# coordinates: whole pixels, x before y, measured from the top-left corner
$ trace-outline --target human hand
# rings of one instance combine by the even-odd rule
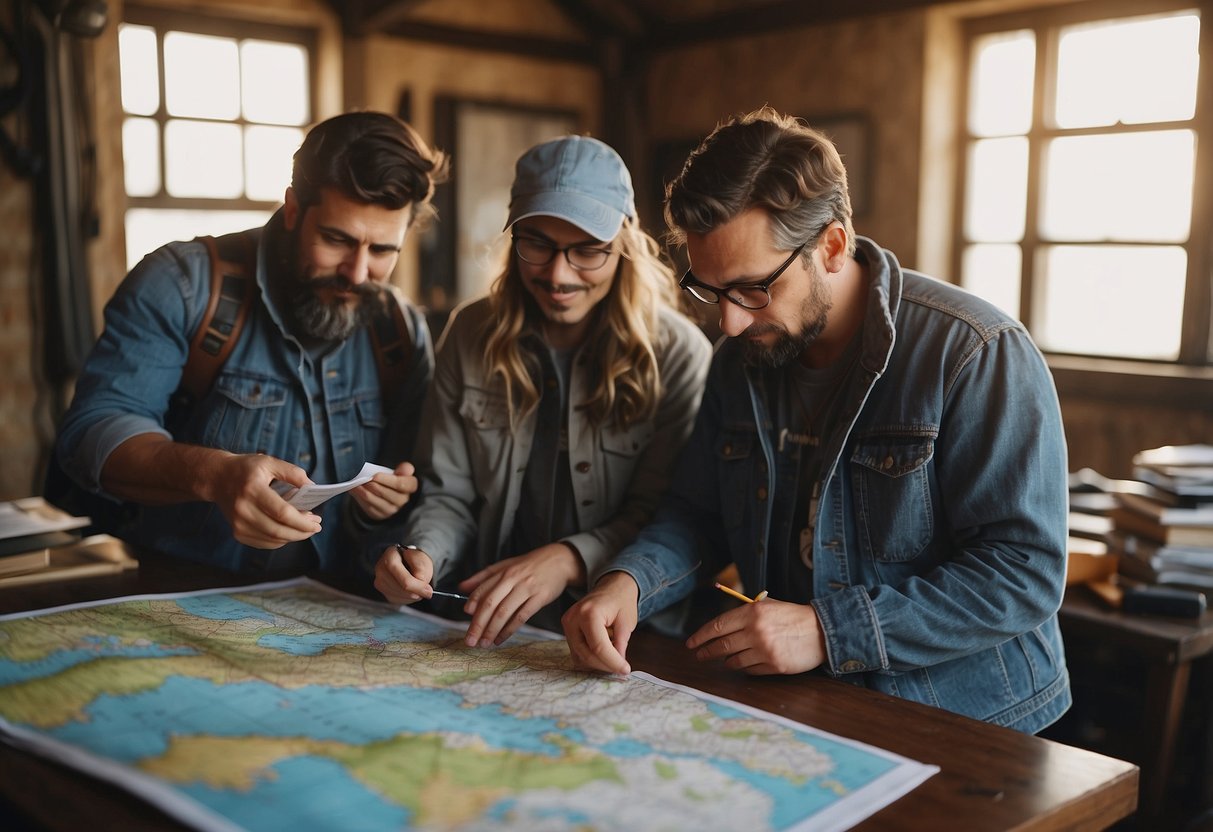
[[[321,530],[320,517],[312,512],[303,512],[288,504],[270,485],[278,479],[298,488],[312,483],[303,469],[277,458],[262,454],[217,454],[210,457],[205,471],[199,472],[207,484],[204,488],[205,498],[216,504],[231,526],[236,540],[243,544],[262,549],[276,549],[288,543],[306,539]]]
[[[417,490],[419,485],[413,464],[408,462],[401,462],[391,474],[376,473],[371,481],[355,488],[350,492],[365,515],[374,522],[388,519],[403,507]]]
[[[533,615],[558,597],[569,585],[582,585],[585,579],[585,568],[580,556],[567,544],[557,542],[540,547],[526,554],[496,562],[459,583],[459,588],[470,596],[463,609],[472,616],[465,639],[466,645],[485,647],[502,643]]]
[[[410,604],[432,595],[433,560],[421,549],[393,545],[384,550],[375,567],[374,587],[389,601],[398,605]]]
[[[809,604],[797,604],[769,599],[764,599],[728,611],[708,622],[685,642],[699,660],[724,659],[727,667],[754,675],[799,673],[813,669],[823,663],[827,657],[824,636],[815,609]]]
[[[632,576],[623,571],[612,571],[602,577],[591,591],[564,614],[562,623],[575,666],[617,675],[627,675],[631,670],[625,658],[629,639],[637,624],[639,588]]]

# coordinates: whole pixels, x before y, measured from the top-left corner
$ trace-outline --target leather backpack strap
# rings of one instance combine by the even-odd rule
[[[195,401],[200,400],[209,390],[237,342],[251,307],[254,294],[253,276],[256,268],[256,247],[251,237],[242,231],[217,238],[206,236],[196,238],[207,247],[211,265],[211,283],[209,300],[201,322],[191,341],[188,358],[182,374],[181,388]]]
[[[389,286],[385,291],[385,303],[376,309],[369,322],[370,334],[374,347],[382,400],[387,403],[392,395],[407,378],[414,347],[412,334],[399,299]]]

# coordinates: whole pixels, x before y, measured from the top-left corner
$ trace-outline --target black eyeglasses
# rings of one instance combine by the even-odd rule
[[[719,304],[722,297],[747,310],[758,310],[766,307],[771,301],[769,288],[789,267],[810,241],[806,241],[796,248],[786,260],[770,275],[760,282],[733,286],[721,289],[704,284],[696,278],[689,268],[679,282],[680,288],[689,292],[699,301],[710,304]]]
[[[564,247],[558,247],[545,240],[526,236],[513,236],[514,250],[521,259],[530,265],[545,266],[552,262],[557,253],[562,253],[572,268],[578,271],[591,271],[602,267],[606,263],[612,252],[597,246],[582,244]]]

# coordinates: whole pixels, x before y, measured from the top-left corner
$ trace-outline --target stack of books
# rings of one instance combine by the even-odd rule
[[[1119,572],[1127,578],[1149,584],[1173,585],[1203,590],[1213,590],[1213,445],[1181,445],[1149,449],[1136,454],[1133,460],[1137,488],[1114,492],[1116,504],[1109,514],[1113,527],[1108,536],[1109,549],[1119,554]]]
[[[80,530],[91,524],[90,518],[73,516],[47,503],[40,496],[0,503],[0,588],[19,585],[118,572],[137,567],[137,561],[130,556],[122,542],[108,535],[80,536]]]
[[[1112,522],[1109,516],[1116,504],[1112,492],[1117,483],[1090,469],[1083,469],[1070,475],[1069,492],[1068,555],[1067,584],[1088,584],[1107,581],[1118,572],[1117,556],[1109,552],[1107,537],[1112,530]]]

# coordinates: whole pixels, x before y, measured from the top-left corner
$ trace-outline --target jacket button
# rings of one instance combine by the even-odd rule
[[[894,458],[890,455],[884,459],[882,467],[886,470],[891,469],[894,464]]]
[[[726,443],[722,449],[722,453],[726,456],[731,456],[733,452],[733,447],[730,443]]]
[[[764,501],[767,497],[767,488],[764,486],[760,486],[757,490],[757,497],[760,501]]]
[[[586,473],[591,470],[591,465],[588,461],[583,461],[576,464],[576,470],[580,473]]]
[[[864,666],[863,663],[857,660],[852,659],[846,661],[842,664],[840,669],[844,672],[849,673],[856,672],[862,670]]]

